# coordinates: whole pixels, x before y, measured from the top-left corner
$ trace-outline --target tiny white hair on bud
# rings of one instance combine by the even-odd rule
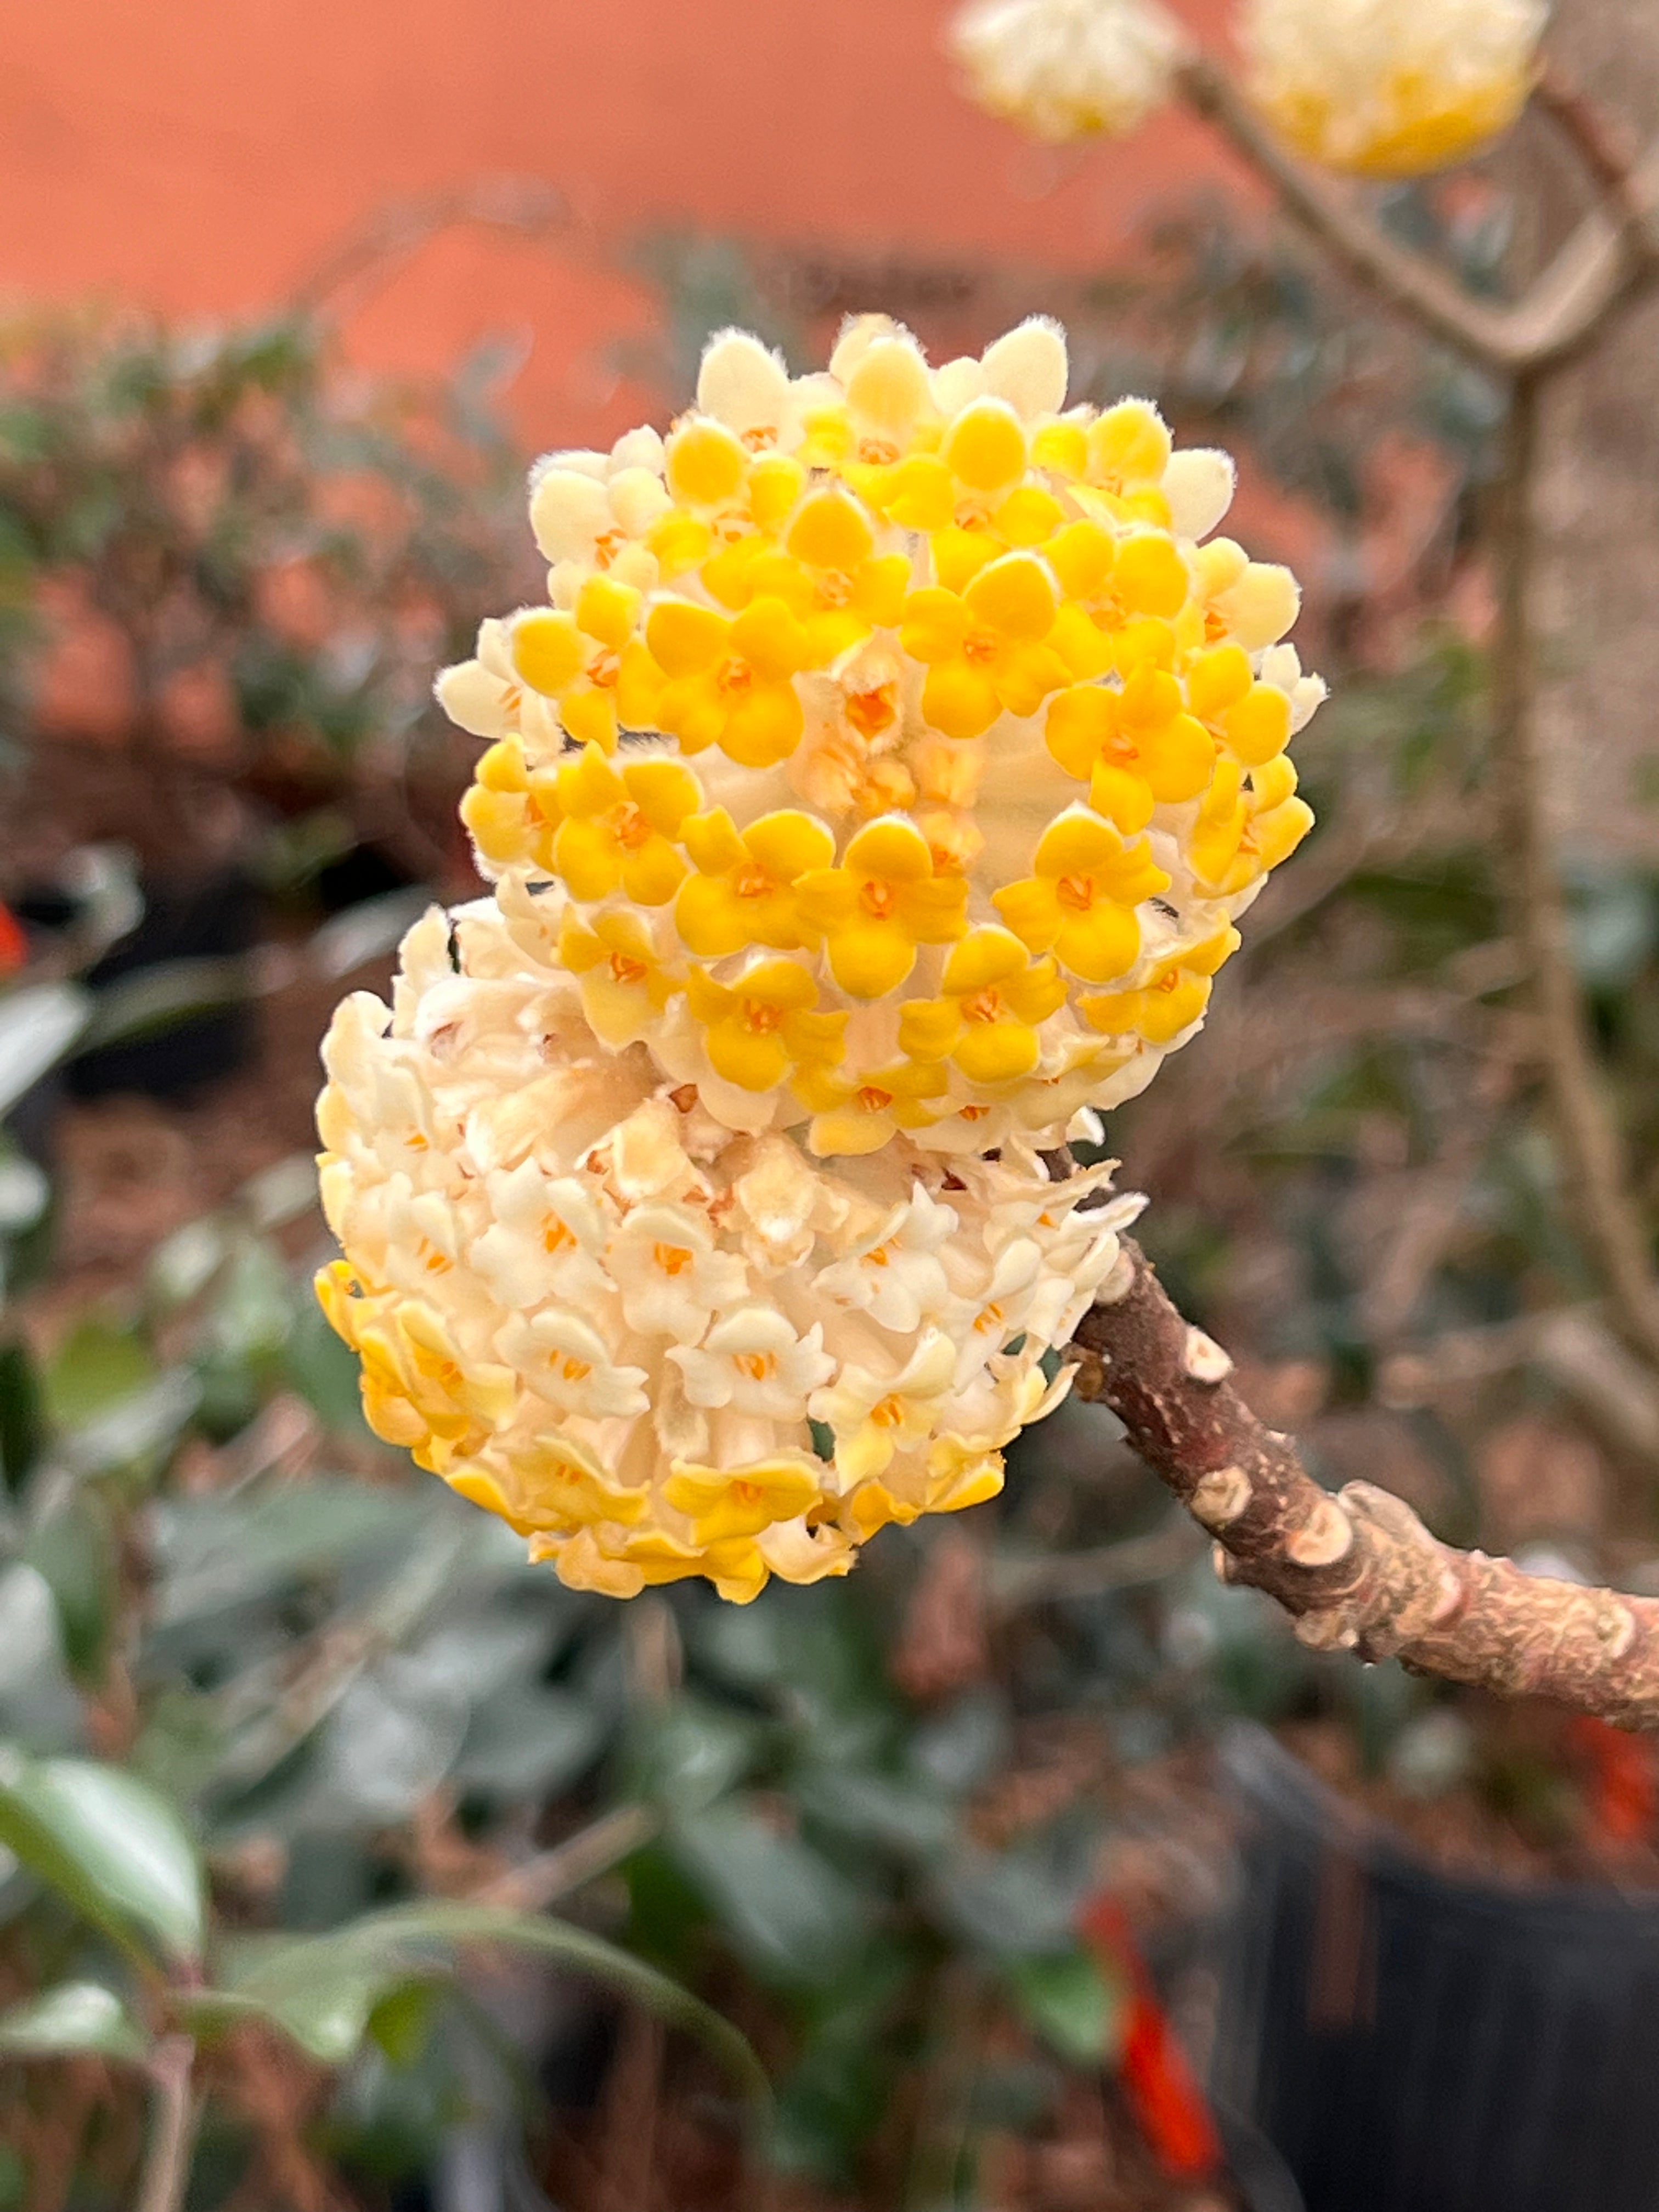
[[[1059,412],[1064,408],[1070,368],[1063,328],[1051,318],[1034,316],[994,341],[981,356],[986,391],[1006,400],[1024,420]]]
[[[1218,449],[1189,448],[1171,454],[1161,485],[1170,508],[1172,527],[1181,536],[1195,540],[1206,538],[1218,526],[1231,505],[1237,482],[1237,468],[1230,454]]]

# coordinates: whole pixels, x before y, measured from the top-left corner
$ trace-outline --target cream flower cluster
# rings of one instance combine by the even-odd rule
[[[970,0],[951,27],[950,46],[965,74],[971,95],[980,106],[1043,140],[1057,143],[1097,133],[1127,135],[1167,100],[1184,42],[1178,25],[1154,0]]]
[[[1303,153],[1328,167],[1377,176],[1407,176],[1448,166],[1479,148],[1513,122],[1529,94],[1537,46],[1547,21],[1546,0],[1248,0],[1240,29],[1254,97],[1280,131]]]
[[[424,918],[405,939],[392,1007],[358,994],[338,1008],[324,1053],[330,1079],[319,1105],[325,1209],[346,1255],[319,1279],[328,1318],[360,1357],[369,1422],[465,1497],[504,1517],[571,1586],[626,1597],[649,1585],[703,1574],[729,1599],[748,1601],[773,1574],[799,1583],[846,1571],[862,1540],[885,1524],[979,1503],[1001,1486],[1000,1447],[1063,1396],[1071,1370],[1044,1371],[1120,1261],[1117,1233],[1139,1200],[1103,1201],[1104,1168],[1054,1182],[1028,1146],[991,1160],[923,1151],[904,1139],[829,1170],[787,1133],[733,1133],[690,1086],[670,1085],[642,1043],[615,1049],[589,1030],[580,978],[550,956],[566,893],[553,887],[542,958],[492,900]]]
[[[1033,319],[972,358],[932,368],[907,331],[874,317],[848,328],[825,373],[795,379],[753,337],[726,332],[705,354],[696,404],[667,435],[633,432],[611,452],[555,454],[534,475],[531,521],[550,567],[549,604],[483,625],[476,657],[440,679],[447,710],[489,744],[463,808],[483,870],[526,952],[577,975],[591,1027],[618,1052],[636,1046],[732,1132],[803,1126],[817,1157],[868,1153],[903,1135],[921,1149],[963,1154],[1058,1138],[1080,1104],[1110,1105],[1136,1093],[1200,1022],[1214,974],[1238,942],[1233,923],[1310,823],[1286,747],[1324,696],[1283,640],[1298,608],[1294,580],[1214,532],[1231,498],[1234,470],[1224,453],[1174,451],[1167,428],[1146,402],[1068,409],[1063,336]]]
[[[1148,404],[1067,408],[1064,339],[1042,320],[936,369],[902,328],[869,318],[846,330],[826,373],[795,379],[752,337],[727,332],[704,356],[696,406],[670,430],[544,461],[532,478],[531,522],[550,566],[548,602],[483,627],[476,656],[439,680],[447,711],[487,744],[462,809],[491,894],[450,918],[434,911],[407,939],[392,1007],[358,995],[336,1015],[320,1109],[325,1204],[345,1256],[319,1283],[330,1321],[361,1358],[365,1410],[377,1431],[515,1528],[572,1585],[615,1593],[702,1574],[730,1598],[843,1571],[873,1530],[992,1495],[1006,1443],[1064,1394],[1060,1354],[1088,1302],[1111,1289],[1132,1199],[1110,1200],[1105,1169],[1052,1180],[1042,1154],[1146,1082],[1196,1029],[1245,907],[1310,824],[1285,747],[1324,695],[1282,640],[1297,610],[1293,580],[1214,533],[1233,491],[1224,454],[1177,452]]]

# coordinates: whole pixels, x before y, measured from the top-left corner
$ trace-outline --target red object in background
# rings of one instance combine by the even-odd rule
[[[6,906],[0,902],[0,975],[14,973],[26,964],[28,951],[27,937],[20,923]]]
[[[1105,1969],[1122,1978],[1128,1988],[1127,2019],[1117,2067],[1135,2118],[1158,2160],[1171,2175],[1198,2179],[1214,2173],[1222,2161],[1222,2145],[1210,2111],[1188,2062],[1156,1996],[1152,1980],[1121,1906],[1103,1895],[1087,1905],[1079,1918],[1079,1934]]]
[[[1650,1738],[1632,1735],[1593,1717],[1579,1716],[1568,1725],[1569,1744],[1588,1765],[1589,1783],[1589,1813],[1593,1827],[1602,1838],[1618,1844],[1632,1843],[1651,1836],[1659,1811],[1659,1752]]]

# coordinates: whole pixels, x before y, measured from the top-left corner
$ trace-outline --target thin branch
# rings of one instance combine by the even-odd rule
[[[1638,252],[1651,250],[1652,202],[1638,176],[1636,152],[1601,106],[1567,77],[1553,59],[1545,62],[1534,88],[1534,99],[1583,162],[1598,194],[1618,215],[1626,231],[1626,244]]]
[[[1080,1552],[1028,1559],[1009,1558],[993,1565],[992,1595],[996,1612],[1006,1616],[1039,1604],[1086,1597],[1159,1582],[1194,1563],[1196,1540],[1188,1522],[1177,1515],[1148,1533]]]
[[[1183,64],[1178,82],[1189,106],[1221,133],[1244,162],[1268,184],[1288,210],[1348,271],[1426,331],[1492,372],[1511,374],[1555,364],[1578,351],[1620,303],[1659,272],[1659,153],[1625,174],[1626,220],[1616,221],[1605,205],[1590,212],[1519,302],[1498,307],[1468,296],[1455,280],[1390,240],[1357,200],[1329,185],[1289,154],[1227,74],[1205,57],[1194,56]]]
[[[1514,930],[1525,955],[1540,1028],[1542,1060],[1561,1143],[1568,1215],[1582,1233],[1612,1296],[1613,1317],[1626,1340],[1650,1362],[1659,1366],[1659,1291],[1641,1212],[1630,1194],[1617,1124],[1593,1050],[1571,953],[1571,918],[1553,850],[1542,735],[1538,717],[1531,602],[1535,536],[1533,490],[1537,452],[1540,380],[1531,376],[1516,380],[1506,420],[1495,527],[1498,611],[1492,659],[1494,766],[1499,801],[1506,812]]]
[[[325,314],[336,320],[362,307],[366,293],[384,285],[394,272],[439,234],[450,228],[479,226],[531,237],[544,237],[568,226],[569,210],[561,194],[538,179],[508,177],[477,179],[455,188],[434,191],[382,206],[334,244],[288,296],[288,312],[306,318]]]
[[[192,2079],[196,2045],[188,2036],[171,2036],[157,2047],[149,2068],[155,2094],[152,2132],[133,2212],[181,2212],[188,2185],[198,2115]]]
[[[647,1807],[628,1803],[611,1811],[552,1848],[508,1870],[474,1893],[474,1901],[522,1911],[539,1911],[613,1868],[653,1839],[661,1827],[660,1817]]]
[[[1231,1386],[1229,1357],[1176,1310],[1140,1251],[1127,1240],[1118,1297],[1091,1307],[1076,1331],[1079,1394],[1104,1403],[1123,1421],[1131,1445],[1218,1541],[1218,1564],[1226,1579],[1261,1589],[1292,1614],[1299,1639],[1314,1649],[1349,1649],[1368,1662],[1397,1656],[1414,1669],[1510,1696],[1541,1695],[1629,1727],[1659,1727],[1659,1601],[1524,1574],[1511,1563],[1442,1544],[1401,1498],[1366,1483],[1352,1483],[1333,1496],[1310,1476],[1290,1439],[1265,1427]]]

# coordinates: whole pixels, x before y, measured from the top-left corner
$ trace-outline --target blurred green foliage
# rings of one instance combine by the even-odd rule
[[[512,596],[522,565],[515,532],[521,466],[489,404],[489,360],[465,365],[447,386],[399,389],[344,372],[326,325],[297,313],[216,329],[179,330],[137,317],[43,310],[0,324],[0,742],[15,756],[28,744],[41,670],[63,637],[96,623],[120,641],[108,702],[141,758],[164,754],[180,690],[208,696],[220,732],[220,772],[327,781],[356,754],[376,746],[391,759],[443,726],[429,697],[431,667],[469,649],[478,620]]]

